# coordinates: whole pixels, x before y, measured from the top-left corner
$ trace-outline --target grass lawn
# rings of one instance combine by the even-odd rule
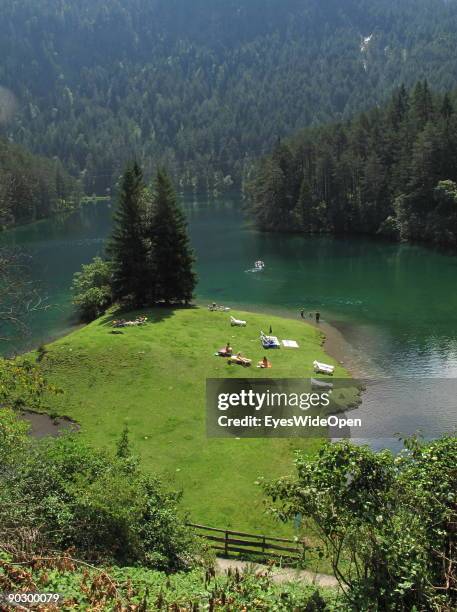
[[[311,453],[320,445],[319,440],[281,439],[207,439],[205,428],[205,382],[207,377],[279,377],[290,378],[311,377],[313,359],[336,363],[324,353],[320,331],[302,322],[265,315],[234,311],[229,313],[248,322],[247,328],[230,328],[229,314],[198,308],[171,310],[159,308],[144,312],[150,319],[145,327],[125,328],[114,334],[110,325],[111,317],[105,317],[49,345],[42,363],[49,379],[64,390],[64,394],[51,399],[53,411],[72,417],[81,424],[81,435],[96,446],[113,448],[125,424],[129,426],[132,446],[141,459],[144,469],[159,474],[168,486],[183,491],[183,508],[190,513],[191,520],[213,526],[268,534],[290,534],[290,529],[276,524],[264,514],[262,493],[254,483],[259,476],[274,478],[291,472],[294,449],[301,448]],[[300,348],[274,350],[267,353],[274,366],[269,370],[256,369],[255,364],[266,354],[258,339],[261,328],[268,333],[270,324],[278,338],[298,340]],[[254,367],[243,369],[213,354],[229,340],[234,349],[253,359]],[[337,364],[335,376],[347,376],[346,372]],[[136,313],[122,317],[134,318]]]

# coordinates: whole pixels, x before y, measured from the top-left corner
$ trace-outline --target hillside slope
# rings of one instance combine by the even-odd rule
[[[72,172],[84,171],[86,192],[99,192],[111,186],[126,158],[137,156],[149,166],[159,159],[173,169],[184,187],[228,189],[248,171],[250,159],[268,151],[276,140],[304,126],[350,115],[384,100],[394,86],[427,78],[436,90],[453,87],[457,73],[457,2],[439,0],[325,0],[135,0],[3,0],[0,28],[0,55],[8,59],[0,64],[0,83],[16,96],[18,111],[3,130],[38,153],[59,157]]]

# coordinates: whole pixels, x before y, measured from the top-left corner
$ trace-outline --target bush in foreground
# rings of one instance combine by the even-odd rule
[[[264,486],[274,502],[272,510],[281,520],[287,521],[301,515],[317,533],[325,545],[325,552],[332,560],[333,569],[350,608],[360,611],[371,610],[455,610],[457,606],[456,545],[457,501],[457,438],[445,437],[426,444],[415,439],[407,440],[405,450],[396,457],[388,451],[378,452],[346,442],[324,445],[317,455],[312,457],[299,454],[296,461],[297,476]]]
[[[168,571],[187,569],[195,563],[199,550],[194,537],[178,514],[179,495],[165,491],[158,479],[143,475],[132,457],[120,457],[92,449],[74,435],[56,439],[48,439],[28,446],[27,451],[15,456],[15,460],[6,472],[0,472],[0,545],[20,555],[26,538],[25,550],[37,553],[49,550],[72,550],[76,558],[122,565],[136,565]],[[11,419],[6,423],[11,428]]]

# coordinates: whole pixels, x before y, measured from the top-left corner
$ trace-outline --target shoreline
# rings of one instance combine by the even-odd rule
[[[19,349],[14,349],[12,346],[12,353],[0,354],[0,358],[7,359],[13,359],[17,357],[21,357],[29,353],[37,351],[40,346],[46,346],[55,342],[85,327],[88,323],[75,322],[77,323],[67,325],[65,328],[55,332],[45,336],[46,337],[37,343],[33,342]]]
[[[365,374],[356,362],[356,360],[351,356],[351,352],[354,350],[352,346],[346,339],[341,331],[334,324],[324,321],[318,324],[311,322],[308,323],[317,329],[321,330],[324,337],[323,345],[327,353],[341,364],[348,371],[352,378],[363,378]]]

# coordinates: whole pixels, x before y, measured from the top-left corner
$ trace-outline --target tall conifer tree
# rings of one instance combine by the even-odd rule
[[[187,303],[191,301],[196,283],[196,276],[193,270],[194,256],[190,246],[184,214],[178,204],[176,196],[171,180],[164,170],[159,170],[153,183],[152,211],[146,232],[150,242],[149,269],[148,286],[150,293],[149,301],[179,302]]]
[[[146,298],[146,290],[145,281],[147,273],[148,257],[146,246],[143,238],[144,204],[144,192],[145,188],[142,171],[138,164],[134,163],[126,169],[122,179],[117,210],[114,218],[115,224],[108,250],[113,262],[113,276],[112,287],[114,299],[119,300],[127,299],[135,306],[144,306]]]

